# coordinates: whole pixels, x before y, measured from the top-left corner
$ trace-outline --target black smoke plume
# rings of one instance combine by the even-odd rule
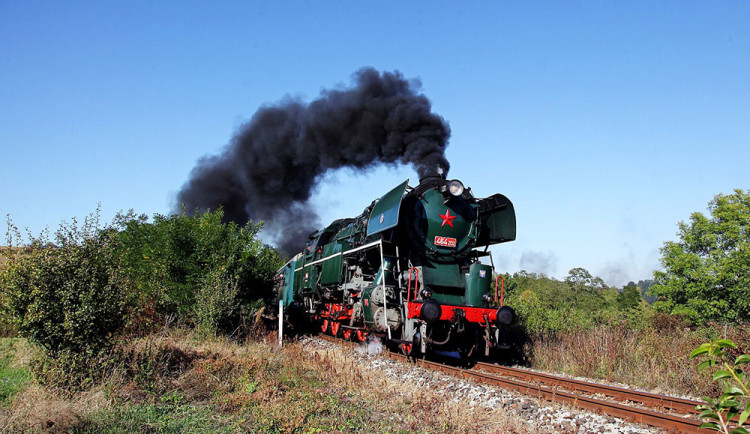
[[[382,163],[412,164],[421,177],[450,169],[444,153],[450,133],[449,124],[441,117],[431,112],[431,102],[419,92],[420,82],[407,80],[398,71],[379,73],[371,68],[364,68],[353,74],[353,87],[321,91],[320,97],[308,104],[288,97],[280,103],[264,106],[257,111],[250,121],[240,127],[222,155],[201,158],[178,194],[178,204],[183,204],[188,212],[224,207],[225,219],[243,225],[249,220],[266,220],[265,227],[281,250],[288,254],[301,250],[308,235],[321,226],[313,206],[308,201],[315,186],[327,171],[344,167],[367,169]]]

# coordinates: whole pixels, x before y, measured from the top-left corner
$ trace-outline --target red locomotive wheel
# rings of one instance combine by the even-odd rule
[[[342,335],[345,340],[350,340],[352,336],[352,329],[348,328],[342,328]]]
[[[358,341],[362,342],[366,341],[368,334],[366,331],[362,330],[356,330],[356,337]]]
[[[322,333],[327,333],[329,329],[329,321],[328,319],[324,319],[322,323],[321,328]]]
[[[340,329],[340,322],[336,321],[331,321],[331,334],[334,336],[338,336],[338,333]]]

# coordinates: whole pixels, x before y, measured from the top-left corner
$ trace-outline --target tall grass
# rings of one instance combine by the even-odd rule
[[[637,386],[657,392],[682,394],[696,396],[714,395],[719,390],[708,375],[697,371],[695,361],[688,358],[690,354],[699,344],[718,338],[729,338],[735,340],[746,353],[750,346],[750,333],[745,325],[730,327],[714,325],[696,330],[682,327],[654,328],[636,330],[623,327],[598,327],[590,330],[533,336],[527,348],[532,368],[621,383]]]

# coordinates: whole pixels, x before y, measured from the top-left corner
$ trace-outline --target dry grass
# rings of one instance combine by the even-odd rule
[[[106,396],[101,387],[93,389],[79,395],[74,399],[67,399],[60,394],[32,382],[27,381],[21,385],[23,390],[15,396],[7,406],[0,406],[0,432],[25,431],[50,431],[55,432],[64,431],[78,423],[83,412],[99,409],[108,404]],[[39,356],[39,351],[21,339],[3,339],[1,349],[7,352],[12,352],[12,357],[7,365],[8,371],[23,369],[23,377],[28,380],[28,369],[30,362]]]
[[[438,389],[420,386],[413,381],[390,377],[379,368],[360,363],[352,353],[339,350],[317,350],[300,342],[287,342],[282,350],[276,347],[274,334],[241,345],[223,338],[202,339],[190,331],[173,330],[167,334],[136,339],[119,349],[104,381],[85,392],[71,395],[32,383],[14,397],[8,406],[0,406],[0,432],[30,431],[123,432],[204,432],[524,432],[530,428],[497,408],[490,409],[455,401]],[[708,339],[726,336],[746,346],[749,342],[746,330],[717,328],[697,333],[678,328],[664,332],[603,329],[534,339],[532,359],[536,368],[638,385],[655,391],[696,395],[715,392],[707,375],[695,373],[695,363],[686,357],[694,347]],[[26,366],[37,356],[29,345],[16,345],[12,366]]]
[[[350,352],[339,350],[331,351],[316,351],[314,361],[323,368],[324,378],[328,384],[336,384],[343,390],[356,390],[372,405],[371,411],[387,416],[389,420],[393,420],[398,428],[410,432],[416,431],[449,432],[521,432],[530,429],[517,423],[501,409],[491,409],[480,406],[470,406],[452,399],[439,391],[419,386],[415,382],[386,376],[381,369],[357,362]],[[298,356],[309,357],[309,352],[304,351]],[[297,347],[291,351],[300,351]]]
[[[168,336],[153,336],[132,341],[118,353],[118,363],[105,382],[83,393],[70,395],[32,384],[16,397],[8,408],[0,407],[0,432],[17,431],[138,432],[142,431],[291,432],[523,432],[522,428],[504,415],[501,410],[473,408],[454,402],[441,394],[385,376],[380,371],[360,366],[352,357],[340,352],[313,353],[300,342],[292,342],[279,349],[271,335],[267,340],[240,345],[225,339],[200,339],[190,332],[175,331]]]
[[[712,339],[723,338],[733,339],[745,354],[750,350],[750,340],[746,326],[724,327],[715,326],[694,331],[685,328],[633,330],[629,329],[600,327],[592,330],[561,334],[554,336],[536,336],[528,347],[532,368],[584,377],[605,380],[637,386],[659,393],[689,395],[697,397],[709,395],[716,396],[720,388],[711,381],[710,375],[696,370],[697,362],[689,358],[690,353],[699,345]]]

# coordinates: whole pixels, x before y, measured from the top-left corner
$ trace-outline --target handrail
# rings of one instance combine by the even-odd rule
[[[417,267],[413,267],[409,269],[409,274],[407,290],[407,302],[411,301],[411,292],[412,272],[416,270],[415,291],[415,299],[418,294],[419,274],[419,270]]]
[[[501,284],[500,306],[501,307],[503,307],[504,303],[504,279],[502,275],[498,274],[496,279],[495,286],[495,302],[497,303],[498,299],[497,295],[498,289],[498,280],[500,280]]]

